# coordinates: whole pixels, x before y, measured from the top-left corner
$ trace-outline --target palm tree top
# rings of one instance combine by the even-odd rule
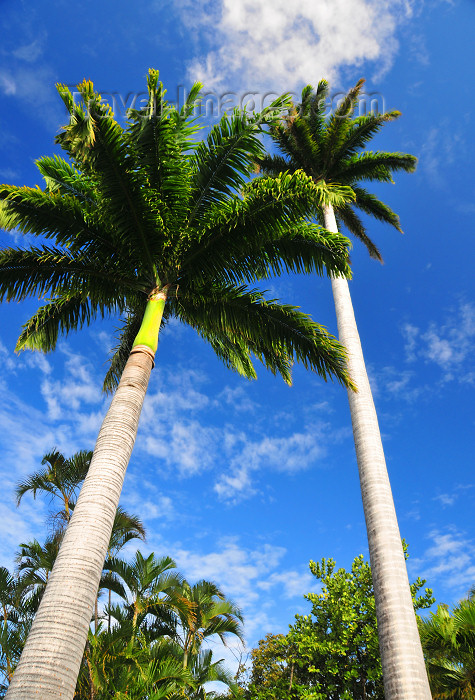
[[[191,112],[201,86],[196,83],[180,111],[168,103],[157,71],[151,70],[148,77],[148,102],[141,110],[130,110],[126,126],[122,128],[89,80],[77,86],[82,102],[76,102],[66,85],[57,86],[71,117],[56,140],[69,158],[43,157],[36,162],[46,184],[45,189],[1,185],[0,190],[0,226],[45,238],[48,243],[26,249],[7,248],[0,253],[0,299],[21,300],[32,295],[46,301],[25,325],[16,349],[54,350],[58,337],[98,318],[118,313],[122,321],[119,340],[104,386],[110,391],[117,383],[141,323],[147,300],[166,289],[167,297],[163,320],[175,317],[194,328],[210,345],[227,366],[249,378],[256,377],[251,354],[290,383],[291,364],[297,360],[326,378],[333,376],[348,386],[343,348],[321,327],[296,308],[266,300],[261,291],[246,286],[283,271],[349,275],[347,239],[308,222],[315,199],[324,201],[325,186],[300,171],[284,173],[277,178],[257,178],[248,182],[255,161],[265,156],[260,134],[277,122],[283,109],[291,107],[287,97],[279,98],[259,114],[234,113],[225,117],[198,143],[194,142],[197,126]],[[342,204],[352,193],[345,185],[335,189],[334,197]]]
[[[402,232],[399,217],[385,204],[359,184],[363,181],[374,182],[393,182],[393,173],[398,171],[411,172],[415,170],[417,160],[415,156],[401,152],[367,151],[367,145],[385,124],[398,118],[401,113],[397,110],[381,113],[371,113],[361,116],[354,116],[365,80],[361,79],[347,94],[329,117],[326,113],[329,88],[327,81],[321,80],[316,89],[309,85],[303,89],[300,103],[292,106],[281,120],[270,125],[270,132],[283,155],[268,155],[257,159],[257,164],[264,173],[277,175],[283,171],[294,172],[301,169],[311,176],[315,182],[325,183],[330,187],[337,185],[350,187],[354,194],[353,201],[331,201],[338,224],[344,224],[351,233],[365,244],[371,256],[382,262],[382,256],[376,245],[367,235],[364,224],[356,210],[372,216],[395,227],[398,231]],[[319,221],[323,220],[320,213],[321,205],[316,201],[317,209],[316,214]]]
[[[17,503],[18,506],[26,492],[31,492],[35,499],[38,492],[45,492],[50,494],[51,498],[58,497],[69,506],[74,505],[73,499],[78,486],[84,479],[87,473],[92,456],[92,451],[80,451],[67,458],[55,448],[43,456],[41,464],[46,467],[31,474],[18,484],[15,490]]]

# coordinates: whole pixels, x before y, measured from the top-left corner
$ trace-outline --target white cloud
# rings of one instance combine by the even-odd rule
[[[0,360],[2,364],[2,367],[10,372],[15,372],[18,367],[18,364],[12,356],[7,347],[3,344],[0,339]]]
[[[432,185],[440,189],[442,188],[446,189],[449,183],[446,174],[448,170],[447,166],[466,158],[467,156],[468,146],[462,135],[462,131],[450,129],[450,119],[444,119],[440,125],[429,129],[427,133],[420,149],[419,158],[420,167],[425,174]]]
[[[174,556],[180,568],[190,580],[205,579],[218,582],[227,596],[233,598],[241,606],[252,604],[259,598],[257,583],[277,566],[285,554],[285,548],[267,544],[260,548],[254,549],[240,547],[234,537],[220,541],[216,551],[206,553],[202,552],[198,553],[180,549],[175,552]]]
[[[174,518],[176,513],[172,499],[159,492],[156,486],[148,481],[145,483],[143,479],[139,482],[136,475],[129,472],[121,498],[121,504],[127,508],[131,513],[140,513],[140,518],[147,523],[151,520],[160,519],[170,520]]]
[[[52,370],[51,364],[46,358],[44,354],[40,352],[27,352],[24,356],[25,362],[29,367],[34,368],[38,368],[43,374],[47,375],[51,374]]]
[[[85,404],[91,404],[103,402],[98,380],[93,374],[93,369],[88,359],[81,355],[70,352],[64,344],[59,350],[68,356],[65,365],[65,378],[61,380],[53,380],[46,376],[41,385],[41,392],[47,404],[49,417],[53,420],[59,420],[72,412],[77,411]],[[44,365],[43,371],[48,368]]]
[[[222,402],[230,406],[236,411],[246,413],[254,413],[258,407],[257,403],[249,398],[246,391],[243,386],[239,386],[232,388],[227,385],[217,397],[217,403]]]
[[[419,333],[419,328],[407,322],[402,329],[403,336],[405,337],[405,347],[406,359],[409,363],[415,361],[417,356],[416,351]]]
[[[2,546],[0,548],[0,565],[8,568],[12,571],[12,561],[14,552],[18,549],[18,544],[28,541],[34,537],[34,530],[39,526],[38,517],[41,513],[41,521],[44,521],[44,514],[41,507],[36,507],[37,503],[32,507],[26,503],[21,505],[21,509],[16,509],[11,502],[0,502],[0,541]]]
[[[195,475],[210,468],[213,464],[216,455],[220,432],[210,427],[205,427],[197,420],[175,414],[167,418],[163,416],[155,417],[155,422],[149,421],[140,427],[138,450],[143,449],[147,454],[161,461],[157,464],[158,468],[165,466],[174,471],[178,470],[178,474],[183,477]]]
[[[433,500],[436,500],[440,502],[443,507],[452,505],[455,503],[457,496],[456,494],[450,494],[444,493],[436,496]]]
[[[30,63],[34,62],[42,55],[43,51],[43,44],[46,37],[44,34],[42,37],[38,37],[28,44],[20,46],[11,53],[16,58]]]
[[[451,590],[452,594],[465,595],[468,589],[472,586],[475,579],[475,543],[462,532],[453,527],[449,527],[442,531],[434,528],[429,534],[431,544],[419,559],[409,559],[408,565],[411,570],[427,580],[429,586],[436,581],[444,588]]]
[[[9,71],[2,71],[0,74],[0,88],[4,94],[8,96],[15,95],[17,91],[17,86],[15,80]]]
[[[438,501],[439,501],[443,508],[454,505],[457,500],[461,497],[466,497],[468,492],[475,487],[473,484],[457,484],[451,492],[446,492],[439,494],[432,499]]]
[[[231,443],[234,454],[230,456],[229,466],[219,477],[213,488],[221,499],[236,502],[244,498],[248,498],[256,493],[252,478],[252,474],[260,470],[266,469],[291,474],[308,468],[326,455],[328,443],[338,441],[347,436],[347,431],[332,431],[328,423],[319,423],[305,427],[305,432],[297,432],[281,437],[272,437],[267,435],[259,440],[250,440],[246,434],[233,434]]]
[[[258,90],[265,86],[279,92],[283,90],[292,91],[309,82],[314,84],[323,76],[336,83],[344,69],[350,66],[360,66],[369,61],[382,73],[391,66],[399,45],[395,37],[398,26],[412,15],[412,3],[404,0],[305,0],[296,0],[290,3],[285,0],[222,0],[218,3],[207,0],[181,0],[179,7],[184,22],[207,38],[212,33],[216,43],[210,51],[191,62],[189,72],[191,78],[201,80],[207,88],[221,89],[231,84],[250,90]]]
[[[475,372],[469,368],[473,366],[473,357],[475,349],[475,304],[467,302],[461,302],[457,308],[450,310],[444,323],[430,322],[425,330],[418,328],[411,324],[407,324],[403,327],[402,331],[406,341],[405,348],[407,361],[414,362],[419,358],[438,366],[443,371],[442,380],[447,381],[455,379],[462,382],[475,383]]]
[[[368,372],[373,396],[387,400],[401,399],[409,403],[413,403],[417,400],[427,391],[427,387],[414,386],[413,381],[416,375],[415,371],[405,370],[401,370],[393,366],[386,366],[379,370],[369,365]]]
[[[305,572],[289,571],[275,572],[270,575],[267,580],[262,581],[258,584],[260,588],[266,591],[277,586],[283,588],[283,595],[288,598],[303,597],[310,589],[314,580],[311,574],[306,570]]]
[[[0,67],[0,91],[7,96],[20,101],[24,110],[29,111],[34,118],[40,118],[48,129],[57,129],[64,119],[64,113],[60,101],[53,86],[57,80],[56,74],[47,65],[38,65],[34,67],[30,64],[27,68],[24,63],[14,62],[18,64],[5,69]]]

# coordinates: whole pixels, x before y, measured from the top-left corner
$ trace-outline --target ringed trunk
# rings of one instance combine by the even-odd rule
[[[348,391],[349,402],[367,532],[378,626],[378,634],[381,656],[386,700],[432,700],[412,601],[407,572],[376,412],[368,379],[347,280],[343,278],[331,278],[338,326],[339,340],[347,348],[349,373],[359,392]],[[334,233],[338,230],[332,206],[324,206],[325,227]]]
[[[44,700],[72,700],[83,655],[91,619],[125,474],[136,437],[139,419],[154,359],[162,315],[169,287],[165,287],[148,301],[142,325],[99,433],[90,466],[27,640],[20,660],[6,695],[7,700],[31,700],[37,698]]]

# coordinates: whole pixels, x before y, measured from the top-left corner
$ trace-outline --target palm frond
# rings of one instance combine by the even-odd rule
[[[147,82],[149,97],[147,102],[141,110],[129,110],[129,130],[126,136],[130,144],[136,153],[141,168],[145,170],[150,188],[158,193],[162,201],[162,215],[166,218],[171,215],[182,220],[186,217],[190,188],[190,167],[185,153],[190,145],[189,138],[195,130],[190,124],[190,104],[187,100],[183,106],[181,114],[166,102],[162,83],[158,81],[158,71],[150,70]],[[192,89],[188,98],[194,101],[201,85],[197,84]],[[168,229],[173,229],[172,221],[169,223]]]
[[[76,159],[86,173],[92,169],[96,177],[102,203],[106,217],[125,250],[132,249],[137,258],[142,258],[143,264],[147,265],[151,273],[156,276],[156,260],[160,258],[161,246],[164,233],[158,207],[152,209],[147,204],[145,195],[150,185],[142,170],[133,150],[128,147],[128,140],[123,129],[114,118],[109,108],[95,91],[90,81],[86,81],[77,86],[85,105],[82,121],[74,115],[57,138],[58,143]],[[158,191],[155,198],[159,199]],[[85,140],[84,133],[88,135]]]
[[[38,248],[32,247],[27,250],[11,248],[0,251],[0,300],[19,301],[31,296],[42,297],[46,294],[61,297],[79,295],[88,296],[92,304],[98,303],[105,307],[109,305],[115,309],[117,299],[130,293],[132,287],[136,293],[138,287],[136,280],[125,277],[112,261],[102,260],[85,251],[81,254],[74,254],[67,250],[43,246]]]
[[[84,324],[88,324],[98,316],[102,318],[114,311],[121,310],[118,304],[111,308],[100,303],[93,305],[89,299],[82,297],[70,297],[65,296],[42,306],[38,310],[24,326],[16,345],[16,352],[27,348],[47,352],[55,349],[59,334],[67,335],[70,331],[80,329]]]
[[[178,298],[174,313],[201,333],[204,328],[208,336],[216,330],[219,334],[224,332],[246,347],[274,374],[279,374],[289,383],[290,368],[295,361],[316,372],[326,379],[334,377],[345,386],[352,385],[347,372],[344,348],[321,326],[315,323],[307,316],[294,307],[266,301],[258,290],[248,290],[243,287],[208,286],[204,288],[197,288],[185,298]]]
[[[351,185],[359,180],[363,180],[383,182],[393,182],[392,173],[397,171],[412,172],[415,170],[417,159],[413,156],[409,154],[397,153],[375,152],[364,151],[366,152],[354,155],[341,163],[337,173],[335,173],[335,179],[342,183]]]
[[[402,233],[399,216],[387,205],[379,200],[376,196],[368,192],[364,189],[358,186],[353,187],[356,197],[355,206],[365,213],[372,216],[378,220],[390,224]]]
[[[206,139],[197,146],[190,160],[194,172],[193,181],[194,194],[190,203],[191,207],[189,219],[190,223],[196,219],[202,221],[209,206],[214,203],[224,201],[232,193],[240,190],[252,171],[254,162],[265,153],[259,136],[266,125],[273,124],[290,100],[284,96],[274,101],[259,114],[250,116],[236,109],[231,116],[225,115],[211,130]]]
[[[42,157],[36,160],[36,164],[45,181],[48,192],[54,192],[69,195],[82,202],[97,207],[98,203],[93,182],[61,157],[55,155],[51,157]]]
[[[335,162],[353,155],[360,150],[365,148],[367,143],[380,131],[383,125],[398,118],[401,114],[398,110],[381,114],[371,114],[358,117],[352,120],[343,145],[335,155]]]
[[[371,257],[380,261],[383,262],[382,255],[377,247],[367,234],[363,223],[358,215],[350,205],[346,205],[342,207],[339,207],[336,213],[337,221],[343,223],[351,234],[352,234],[366,246]]]
[[[275,177],[286,171],[291,173],[298,169],[298,166],[282,156],[276,155],[265,154],[255,160],[258,172],[262,172],[263,175],[267,175]]]
[[[365,81],[361,78],[348,92],[343,98],[338,106],[330,116],[326,123],[324,138],[325,164],[324,168],[327,172],[336,161],[337,155],[345,142],[349,131],[351,127],[351,120],[358,100],[358,96]]]
[[[302,91],[302,116],[308,120],[313,138],[318,143],[325,129],[325,116],[327,108],[327,103],[329,92],[329,86],[327,80],[320,80],[315,91],[309,86]],[[310,88],[309,96],[304,98],[304,92]]]
[[[313,238],[316,245],[307,247],[304,255],[307,260],[313,251],[316,257],[308,268],[322,272],[322,265],[329,264],[329,272],[348,273],[347,258],[348,241],[339,234],[326,233],[317,227],[308,224],[308,231],[301,217],[311,214],[318,204],[325,202],[328,196],[326,187],[321,183],[316,183],[299,169],[293,173],[281,173],[277,178],[260,178],[253,181],[245,188],[242,199],[235,198],[226,205],[222,204],[210,216],[209,227],[200,240],[191,247],[182,264],[181,274],[192,275],[196,283],[217,280],[240,284],[245,280],[252,281],[291,269],[301,269],[302,257],[296,245],[296,239],[304,237]],[[331,201],[346,201],[353,194],[351,189],[346,187],[332,189]],[[281,249],[286,252],[285,259],[279,259]],[[295,263],[289,256],[295,251]],[[293,241],[293,245],[285,246],[287,241]]]

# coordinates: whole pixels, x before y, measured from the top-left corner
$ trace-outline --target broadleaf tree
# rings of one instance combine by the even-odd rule
[[[304,596],[312,607],[309,614],[297,614],[287,635],[268,635],[251,653],[252,666],[248,685],[244,694],[247,700],[344,700],[385,700],[371,569],[369,564],[361,554],[354,559],[350,570],[336,567],[335,560],[323,558],[320,562],[310,561],[310,569],[315,578],[317,592],[311,592]],[[414,611],[429,608],[434,601],[431,589],[422,590],[426,582],[419,578],[410,585]]]
[[[272,372],[291,382],[291,364],[296,361],[323,376],[350,386],[343,347],[328,332],[295,307],[268,300],[255,285],[260,279],[288,270],[348,275],[347,238],[308,222],[315,200],[326,196],[327,190],[303,172],[283,173],[280,177],[250,180],[254,162],[264,154],[260,135],[290,102],[284,96],[257,115],[236,112],[225,117],[197,144],[193,105],[201,86],[195,86],[180,111],[167,102],[156,70],[148,75],[148,100],[142,109],[130,111],[127,125],[120,126],[89,80],[77,86],[82,99],[77,102],[66,86],[57,87],[69,113],[69,122],[56,139],[68,158],[48,157],[36,161],[46,188],[0,185],[0,226],[39,237],[39,244],[28,248],[8,248],[0,251],[0,298],[18,302],[32,296],[44,302],[24,326],[16,349],[54,350],[59,337],[109,315],[119,315],[123,326],[104,386],[115,393],[100,430],[89,469],[8,694],[9,700],[21,697],[72,698],[123,481],[136,436],[139,417],[153,364],[161,325],[174,317],[193,328],[228,366],[248,378],[255,378],[252,354]],[[354,194],[345,185],[332,192],[333,201],[342,203]]]

